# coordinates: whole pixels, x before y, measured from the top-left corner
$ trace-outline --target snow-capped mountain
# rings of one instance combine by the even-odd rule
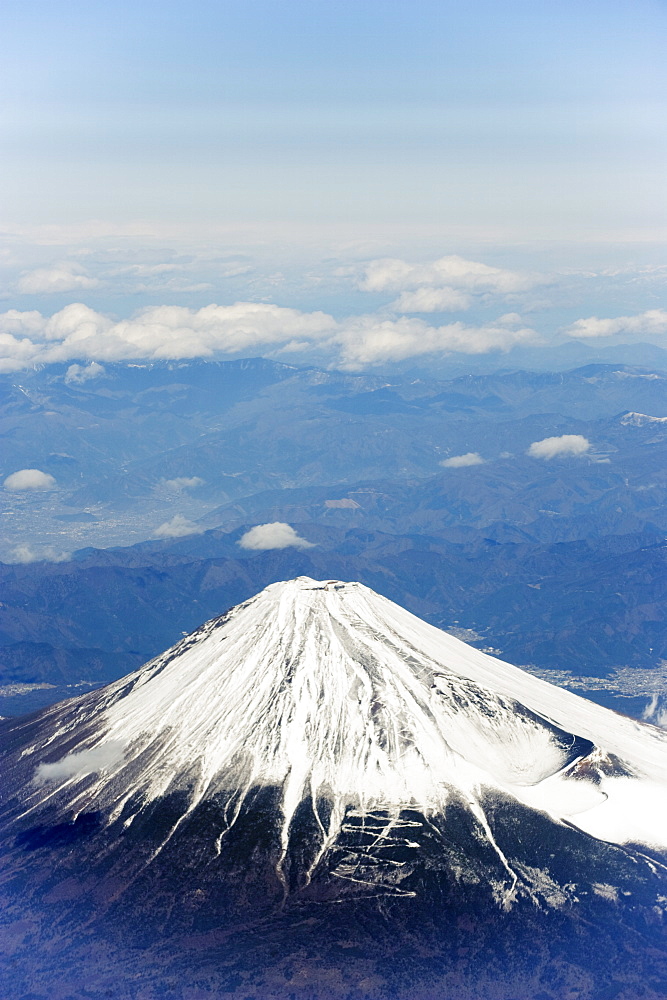
[[[596,916],[599,907],[620,907],[626,899],[662,921],[667,893],[667,733],[613,713],[468,646],[359,584],[301,578],[272,586],[200,629],[136,672],[96,692],[54,706],[37,715],[1,723],[4,796],[0,818],[6,863],[21,885],[17,914],[48,899],[74,899],[79,921],[128,928],[154,946],[165,936],[213,929],[226,933],[255,919],[280,927],[284,943],[286,913],[334,922],[394,907],[389,924],[413,936],[417,910],[425,905],[437,933],[462,909],[522,915],[521,926],[538,911]],[[289,941],[303,940],[292,924]]]
[[[280,788],[278,819],[283,856],[287,853],[293,819],[302,802],[309,801],[320,839],[310,867],[314,868],[339,835],[350,810],[361,817],[384,811],[390,830],[404,808],[447,817],[448,801],[463,801],[505,865],[485,815],[483,801],[494,790],[605,842],[643,844],[647,852],[667,852],[667,733],[617,715],[479,651],[429,625],[360,584],[299,579],[270,586],[257,597],[210,622],[140,670],[94,694],[55,706],[40,719],[41,739],[29,739],[20,761],[33,771],[23,798],[24,816],[52,801],[67,816],[98,810],[108,826],[121,818],[125,829],[152,804],[178,791],[187,807],[165,834],[166,842],[203,801],[213,798],[224,804],[225,819],[213,845],[217,853],[251,790],[263,787]],[[505,900],[510,901],[516,879],[507,866],[511,882]]]
[[[643,427],[647,425],[663,425],[667,424],[667,417],[658,417],[632,411],[629,411],[622,416],[620,423],[625,426],[630,426]]]

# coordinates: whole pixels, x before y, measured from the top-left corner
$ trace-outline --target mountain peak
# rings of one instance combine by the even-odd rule
[[[278,789],[277,823],[283,857],[287,853],[297,811],[307,807],[319,832],[319,845],[308,865],[311,871],[341,832],[350,813],[368,817],[381,813],[395,823],[405,809],[446,817],[453,802],[467,810],[504,863],[485,814],[484,799],[493,792],[609,843],[640,843],[661,853],[667,845],[664,780],[667,769],[667,735],[652,727],[626,719],[485,654],[426,623],[359,583],[301,578],[273,584],[248,601],[206,624],[133,674],[101,690],[46,710],[39,725],[49,736],[31,740],[21,754],[22,764],[33,772],[23,807],[38,810],[45,796],[69,814],[94,811],[127,829],[155,803],[177,794],[186,805],[164,841],[206,800],[222,802],[225,821],[216,835],[216,851],[252,793],[259,788]]]

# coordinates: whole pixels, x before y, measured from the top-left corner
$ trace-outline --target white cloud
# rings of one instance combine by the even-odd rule
[[[451,457],[440,462],[440,466],[455,468],[484,464],[485,460],[477,453],[468,452],[468,453]]]
[[[661,335],[667,333],[667,310],[661,309],[655,309],[633,316],[625,316],[605,319],[601,319],[595,316],[578,320],[568,328],[567,332],[570,337],[587,339],[591,338],[612,336],[618,334]]]
[[[472,301],[470,296],[464,292],[448,287],[435,288],[424,287],[416,290],[403,292],[390,306],[395,310],[402,313],[419,312],[455,311],[468,309]]]
[[[242,548],[253,550],[259,550],[282,549],[292,547],[304,549],[314,547],[312,543],[301,537],[297,533],[289,524],[281,522],[274,522],[253,527],[241,537],[238,543]]]
[[[67,370],[65,377],[65,382],[72,384],[81,384],[91,379],[94,379],[105,373],[105,367],[94,361],[85,366],[74,364],[70,365]]]
[[[41,561],[56,563],[64,562],[70,560],[70,554],[66,552],[59,550],[52,546],[48,546],[34,547],[28,544],[21,544],[14,548],[5,562],[9,564],[28,564]]]
[[[106,279],[113,278],[115,287],[124,287],[136,294],[145,293],[154,294],[161,291],[165,291],[173,293],[207,291],[214,287],[210,282],[197,281],[187,277],[187,272],[192,273],[193,269],[192,265],[176,262],[151,263],[136,263],[113,268],[105,272]],[[128,279],[119,284],[117,278]],[[143,279],[134,281],[131,279]]]
[[[155,529],[153,536],[157,538],[174,538],[203,533],[205,529],[180,514],[173,516],[170,520],[165,522]]]
[[[642,718],[646,721],[656,726],[667,729],[667,699],[663,696],[654,693],[642,713]]]
[[[54,477],[37,469],[23,469],[9,475],[4,481],[4,489],[11,491],[44,490],[50,490],[56,488],[56,481]]]
[[[38,310],[23,311],[12,309],[0,315],[0,329],[4,335],[22,334],[28,336],[34,336],[39,337],[43,330],[45,323],[45,318]]]
[[[177,306],[158,306],[143,310],[128,320],[115,321],[81,303],[73,303],[48,318],[36,311],[20,312],[14,309],[0,315],[0,371],[16,371],[34,364],[91,359],[95,361],[145,359],[178,359],[269,350],[274,353],[318,346],[339,353],[342,365],[349,367],[395,361],[430,353],[457,352],[480,354],[535,340],[537,335],[514,314],[476,328],[458,322],[435,328],[416,316],[385,319],[376,315],[355,316],[340,322],[322,312],[307,313],[270,304],[240,302],[230,306],[209,305],[198,310]]]
[[[247,274],[253,270],[252,266],[248,264],[239,264],[235,265],[230,265],[223,267],[220,271],[220,277],[229,279]]]
[[[46,783],[67,780],[74,777],[81,777],[87,774],[100,772],[113,766],[122,759],[124,751],[124,745],[121,741],[113,740],[103,745],[79,752],[70,754],[58,761],[51,763],[41,763],[36,769],[33,780],[36,785],[42,785]]]
[[[532,443],[526,453],[530,457],[548,460],[560,456],[581,456],[588,452],[592,444],[582,435],[566,435],[550,437]]]
[[[165,479],[161,481],[161,485],[172,491],[180,492],[189,489],[193,489],[204,484],[205,480],[197,476],[191,477],[178,477],[171,479]]]
[[[513,327],[523,325],[523,320],[521,315],[515,312],[513,312],[502,315],[495,321],[497,325]]]
[[[474,292],[494,292],[498,294],[510,294],[528,290],[544,280],[535,275],[497,268],[475,261],[468,260],[456,255],[450,255],[428,263],[412,263],[396,258],[375,259],[367,264],[360,285],[362,289],[370,292],[393,291],[403,291],[425,287],[445,289],[449,291],[456,289]]]
[[[182,278],[173,278],[163,281],[150,283],[142,282],[132,286],[133,293],[154,293],[166,291],[172,293],[197,292],[208,291],[214,287],[210,282],[190,282]]]
[[[65,261],[50,268],[42,268],[23,274],[17,284],[17,290],[24,294],[53,294],[71,291],[79,289],[90,289],[98,287],[100,283],[98,279],[90,277],[78,263]]]
[[[185,270],[185,265],[173,262],[162,262],[157,264],[137,263],[131,264],[115,268],[107,272],[110,276],[114,277],[128,275],[133,275],[143,277],[149,277],[177,272],[181,272]]]
[[[526,327],[513,328],[506,325],[489,324],[475,327],[458,322],[434,328],[415,316],[384,320],[372,315],[351,318],[335,337],[341,348],[343,364],[348,367],[402,360],[415,356],[447,352],[460,352],[468,354],[481,354],[496,350],[505,351],[517,344],[537,340],[536,332]]]
[[[0,315],[0,371],[14,371],[33,363],[46,363],[87,358],[96,360],[171,359],[211,356],[218,352],[231,354],[283,344],[295,339],[311,342],[333,334],[338,326],[332,317],[322,312],[307,313],[271,304],[241,302],[228,306],[209,305],[198,310],[177,306],[159,306],[142,310],[130,319],[116,321],[80,303],[71,304],[48,318],[35,311],[22,313],[15,310]]]

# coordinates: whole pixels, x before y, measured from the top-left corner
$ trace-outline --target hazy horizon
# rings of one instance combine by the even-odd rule
[[[571,338],[602,344],[645,342],[667,345],[665,238],[665,67],[662,48],[667,12],[658,2],[528,3],[377,2],[233,2],[85,4],[76,0],[10,2],[6,9],[2,77],[5,96],[0,237],[0,364],[7,372],[51,360],[267,355],[360,368],[461,352],[474,357],[520,344],[566,343]],[[199,310],[243,305],[209,323]]]

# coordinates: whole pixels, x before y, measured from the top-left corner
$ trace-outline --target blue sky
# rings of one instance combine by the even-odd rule
[[[656,233],[664,222],[665,110],[667,5],[643,1],[503,2],[274,0],[115,3],[11,0],[4,5],[3,91],[6,95],[5,213],[12,222],[58,222],[89,219],[179,221],[384,224],[423,225],[431,222],[481,232],[568,238],[573,232],[605,238]]]
[[[509,303],[475,299],[476,323],[487,322],[498,309],[536,313],[548,335],[589,314],[635,315],[664,305],[663,243],[665,235],[667,5],[646,0],[469,2],[418,0],[281,0],[129,2],[5,0],[0,57],[2,112],[0,291],[7,308],[51,313],[76,300],[119,315],[163,303],[197,307],[240,298],[339,314],[389,308],[398,298],[361,290],[363,263],[387,257],[426,262],[455,255],[501,268],[549,274]]]

